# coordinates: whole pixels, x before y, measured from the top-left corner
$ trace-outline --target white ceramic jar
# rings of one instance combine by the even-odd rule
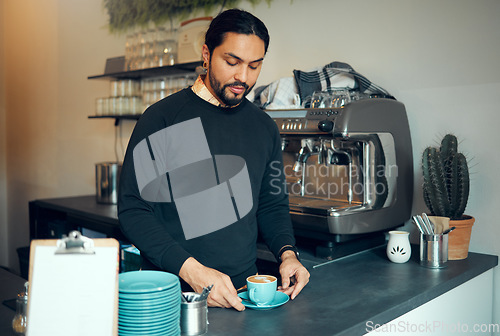
[[[410,259],[411,255],[411,248],[409,240],[409,232],[401,231],[389,231],[389,238],[386,251],[389,260],[395,263],[405,263]]]

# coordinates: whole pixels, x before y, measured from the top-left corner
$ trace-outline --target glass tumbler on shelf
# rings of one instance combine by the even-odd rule
[[[144,65],[145,68],[150,68],[158,66],[158,65],[155,59],[155,50],[157,42],[157,30],[155,29],[150,29],[146,31],[145,44],[146,53]]]
[[[155,30],[154,39],[154,44],[152,52],[152,55],[154,67],[160,67],[164,65],[163,62],[163,53],[165,41],[165,28],[163,27],[159,27]]]
[[[109,97],[108,102],[108,115],[115,115],[117,114],[118,104],[118,97]]]
[[[141,114],[143,110],[142,98],[140,97],[130,97],[129,102],[129,109],[131,112],[131,114]]]
[[[146,32],[142,31],[138,32],[137,39],[137,43],[136,64],[136,69],[143,69],[147,67],[147,61]]]
[[[111,80],[110,83],[110,96],[113,97],[119,96],[120,88],[121,84],[119,80]]]
[[[167,96],[175,92],[174,87],[176,84],[174,83],[176,83],[173,77],[171,76],[170,76],[166,78],[166,84]]]
[[[164,90],[158,90],[157,93],[157,99],[160,100],[161,100],[167,97],[167,90],[163,89]]]
[[[123,115],[130,114],[129,109],[129,98],[131,97],[125,96],[123,97],[119,97],[117,113],[119,114],[117,115]]]
[[[134,69],[132,69],[133,55],[134,51],[135,35],[133,34],[129,34],[126,36],[125,49],[125,71],[129,71]]]
[[[154,80],[149,78],[145,79],[142,79],[141,82],[141,91],[144,92],[153,90],[154,82]]]
[[[96,101],[96,110],[95,115],[97,116],[101,116],[107,114],[108,110],[107,105],[108,105],[107,98],[97,98]]]
[[[161,77],[156,80],[156,90],[165,90],[167,85],[167,81],[165,77]]]
[[[129,97],[131,96],[135,96],[139,93],[140,87],[139,81],[130,79],[120,80],[119,96],[125,96]]]
[[[162,47],[161,53],[162,51],[162,66],[174,65],[177,61],[177,38],[178,33],[176,29],[171,29],[165,31]]]
[[[135,32],[132,36],[131,57],[129,66],[131,71],[132,70],[137,70],[139,69],[141,60],[140,59],[140,36],[141,36],[139,32]]]

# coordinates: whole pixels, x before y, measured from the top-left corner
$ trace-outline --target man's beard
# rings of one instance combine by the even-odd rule
[[[211,64],[209,64],[209,68],[208,75],[210,84],[217,98],[226,106],[235,106],[241,103],[242,100],[250,93],[254,86],[250,87],[245,83],[238,81],[228,84],[222,85],[212,74],[211,68]],[[233,92],[226,93],[226,88],[230,87],[233,86],[241,86],[245,88],[245,90],[241,96],[242,97],[235,96]]]

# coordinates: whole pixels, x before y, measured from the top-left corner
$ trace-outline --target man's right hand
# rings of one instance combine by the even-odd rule
[[[245,306],[241,302],[241,298],[239,298],[232,282],[229,276],[214,269],[204,266],[191,256],[184,263],[179,272],[179,276],[191,286],[197,293],[201,293],[204,287],[207,287],[213,284],[214,285],[207,300],[208,306],[213,307],[235,308],[236,310],[241,311],[245,310]]]

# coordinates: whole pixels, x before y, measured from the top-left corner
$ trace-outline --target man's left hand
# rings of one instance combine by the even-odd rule
[[[281,259],[282,261],[279,270],[282,280],[282,286],[278,289],[282,292],[290,296],[292,300],[297,296],[306,285],[309,281],[310,275],[308,271],[300,262],[293,251],[286,251],[282,254]],[[294,279],[294,283],[291,283],[291,279]]]

